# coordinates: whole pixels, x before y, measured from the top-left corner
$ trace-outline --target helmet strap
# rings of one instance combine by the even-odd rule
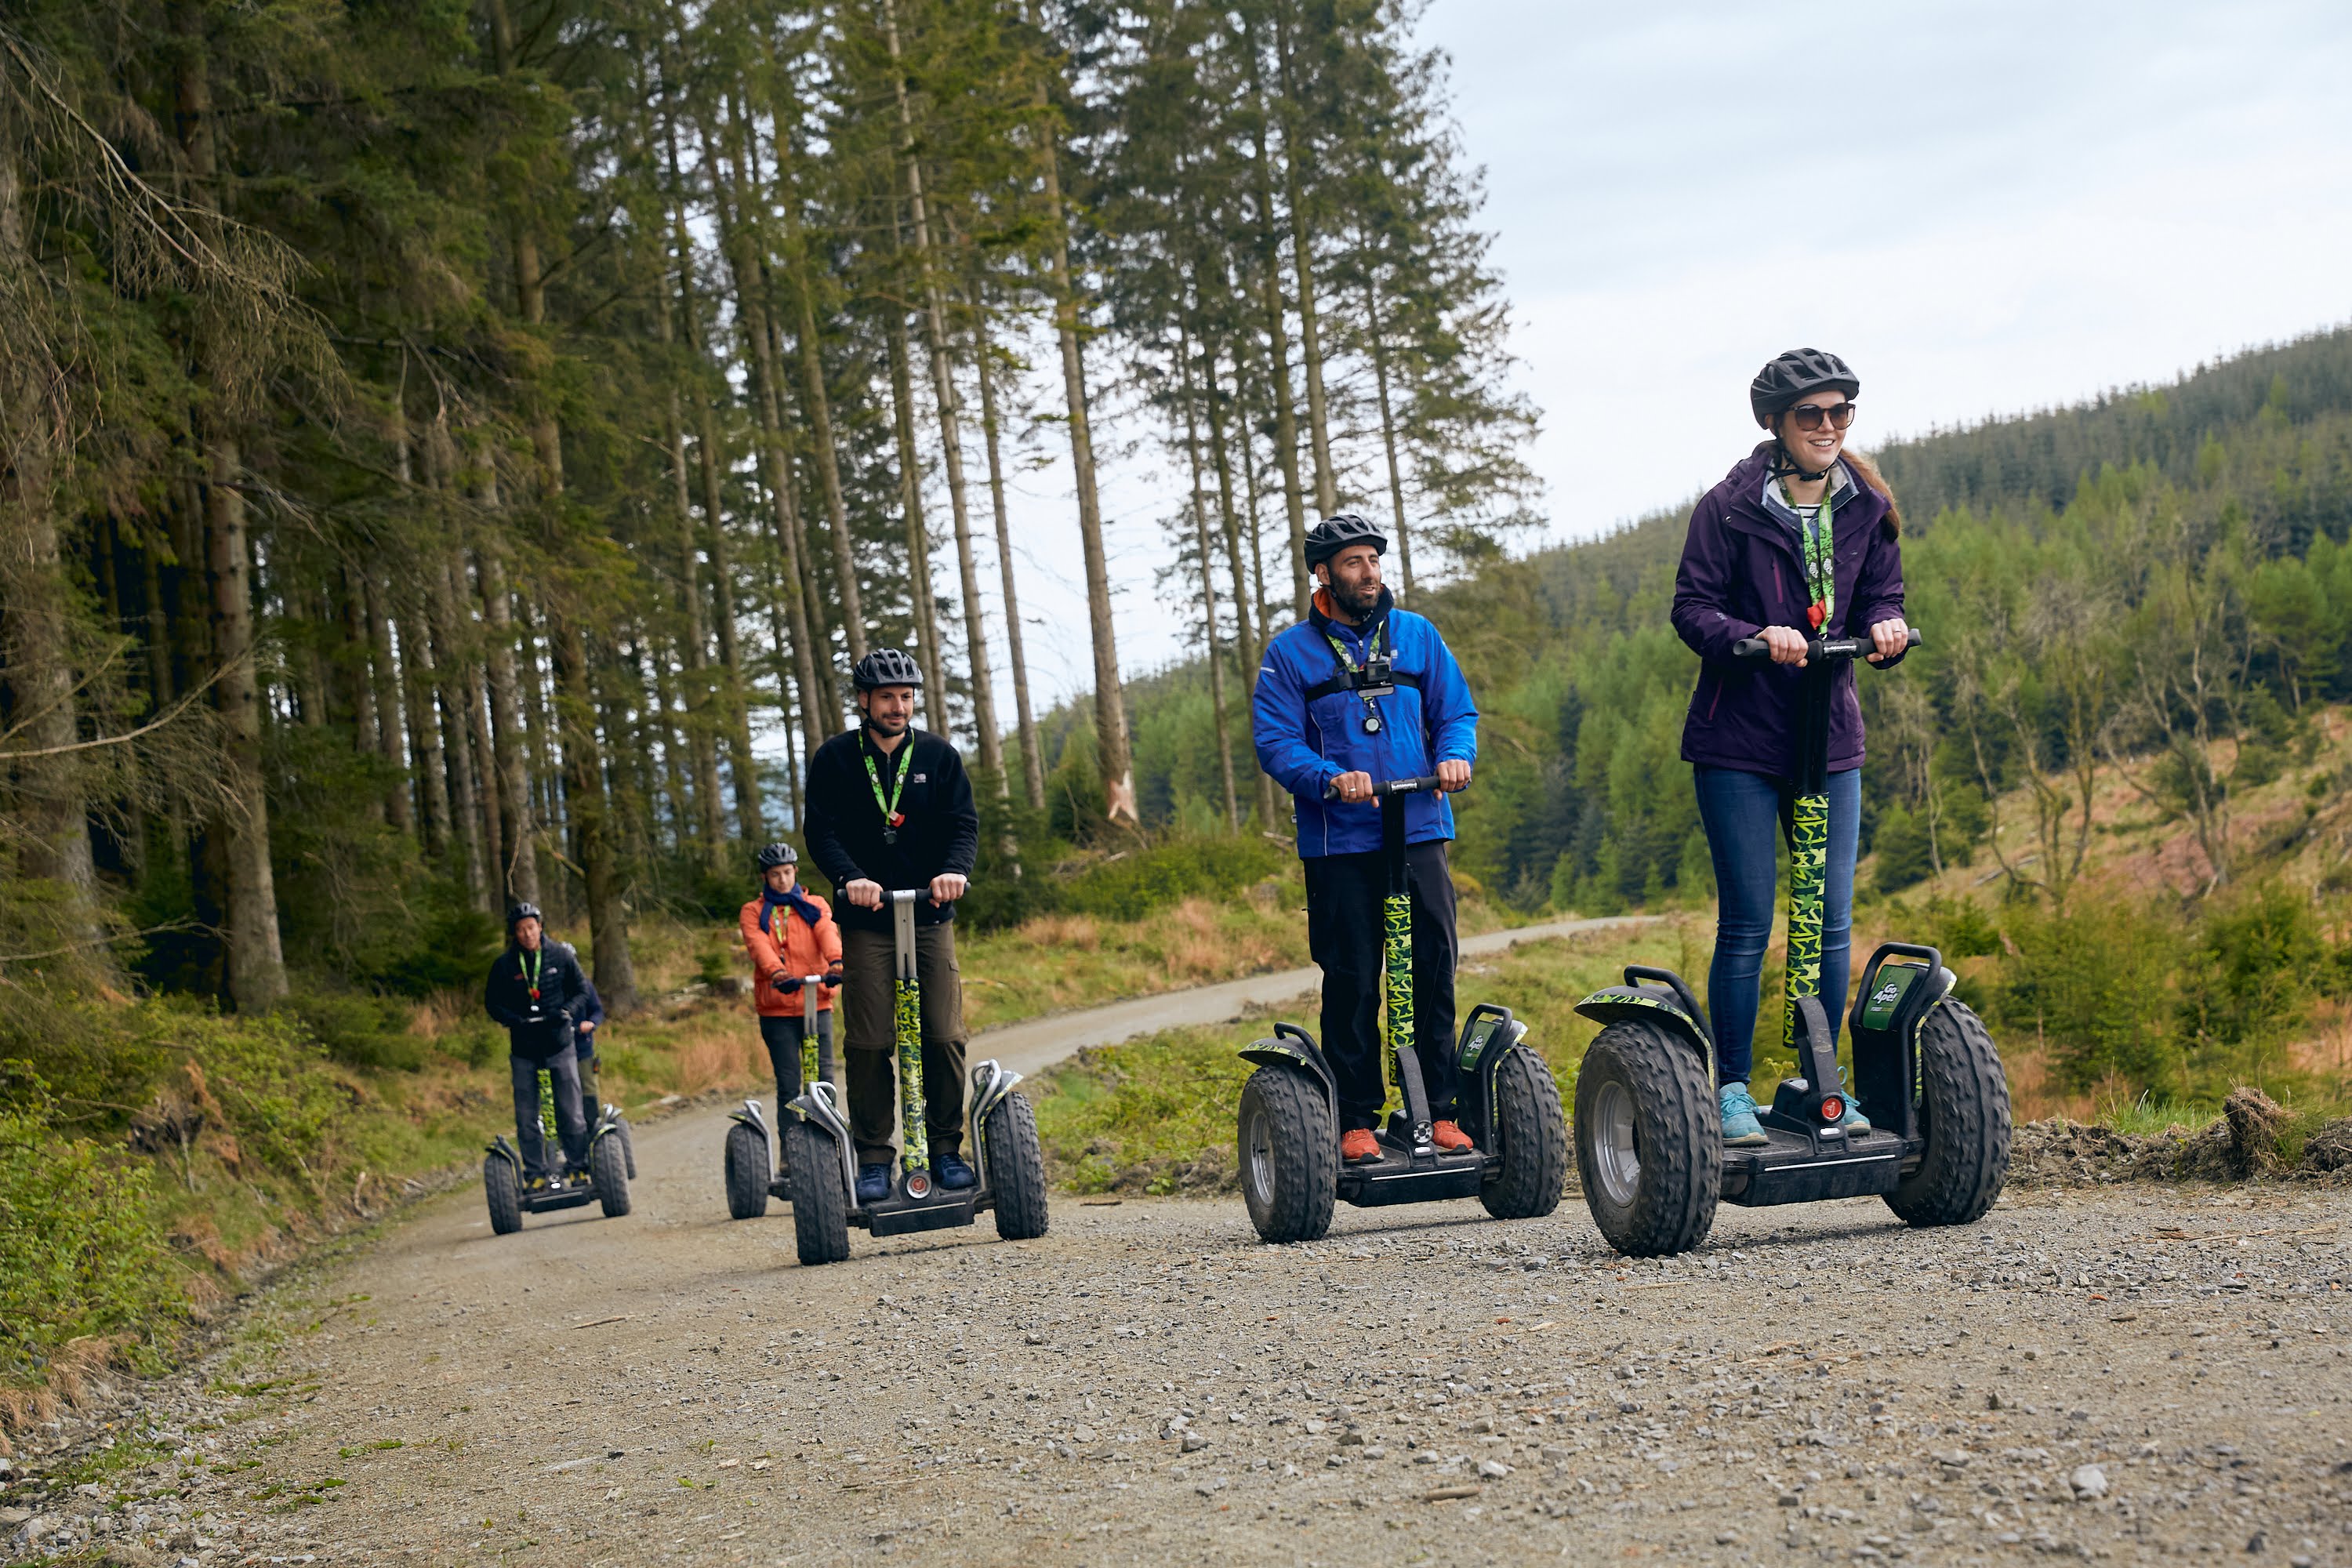
[[[1826,479],[1831,471],[1829,467],[1818,471],[1809,471],[1797,463],[1783,441],[1776,436],[1770,477],[1774,479],[1794,478],[1802,482],[1811,483]]]

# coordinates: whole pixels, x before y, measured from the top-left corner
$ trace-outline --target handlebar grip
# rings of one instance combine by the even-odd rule
[[[1371,787],[1372,798],[1409,795],[1440,788],[1440,782],[1433,774],[1412,778],[1375,782]],[[1336,779],[1325,784],[1323,798],[1330,800],[1339,798]]]
[[[1851,645],[1848,657],[1868,652],[1871,646],[1866,638],[1849,638],[1836,639],[1811,638],[1807,644],[1809,659],[1817,659],[1847,645]],[[1769,644],[1761,637],[1740,638],[1733,644],[1732,658],[1745,659],[1769,657]],[[1907,634],[1906,649],[1921,647],[1924,639],[1917,627],[1910,627]]]

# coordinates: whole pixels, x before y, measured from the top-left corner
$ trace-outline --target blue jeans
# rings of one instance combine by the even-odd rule
[[[1701,765],[1695,767],[1696,802],[1710,849],[1718,896],[1717,942],[1709,973],[1707,1002],[1716,1044],[1719,1083],[1746,1082],[1752,1066],[1752,1043],[1759,1004],[1761,969],[1776,911],[1777,881],[1792,816],[1793,791],[1785,781],[1739,770]],[[1822,995],[1834,1040],[1840,1028],[1850,970],[1853,887],[1857,854],[1859,817],[1859,769],[1849,769],[1827,776],[1828,823],[1822,947]]]

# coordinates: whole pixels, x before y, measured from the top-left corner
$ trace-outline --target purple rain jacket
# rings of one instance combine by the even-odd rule
[[[1671,620],[1678,635],[1705,661],[1685,719],[1681,752],[1684,761],[1790,779],[1796,776],[1801,669],[1732,658],[1731,645],[1773,624],[1805,629],[1810,599],[1794,521],[1765,501],[1772,446],[1768,441],[1736,466],[1695,507],[1676,577]],[[1891,505],[1842,460],[1832,489],[1834,605],[1825,635],[1866,637],[1872,624],[1903,614],[1904,592],[1898,540],[1885,523]],[[1829,769],[1833,773],[1860,766],[1864,757],[1864,726],[1854,692],[1856,660],[1839,671],[1831,713]]]

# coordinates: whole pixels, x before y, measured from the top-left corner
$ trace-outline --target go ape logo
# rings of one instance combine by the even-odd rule
[[[1819,994],[1826,857],[1828,800],[1825,795],[1807,793],[1795,798],[1792,816],[1791,889],[1785,993],[1788,1002],[1783,1019],[1783,1046],[1793,1052],[1798,1047],[1796,997]]]
[[[1412,924],[1410,896],[1398,894],[1384,898],[1384,996],[1386,1022],[1391,1044],[1402,1046],[1412,1042],[1414,1027],[1414,995],[1411,974]]]

